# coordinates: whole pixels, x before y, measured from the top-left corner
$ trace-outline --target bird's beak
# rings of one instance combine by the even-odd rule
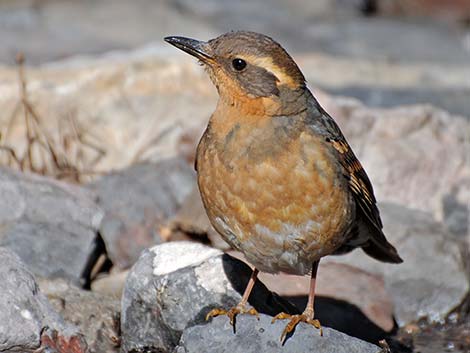
[[[197,40],[189,38],[182,37],[176,36],[171,36],[163,38],[165,41],[193,56],[206,63],[207,63],[213,60],[213,58],[210,54],[210,48],[207,42]]]

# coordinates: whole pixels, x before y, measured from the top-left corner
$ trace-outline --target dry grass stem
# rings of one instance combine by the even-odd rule
[[[91,175],[101,173],[94,169],[106,154],[106,150],[99,145],[99,138],[93,135],[78,122],[75,112],[63,117],[57,117],[57,128],[52,133],[47,129],[42,118],[35,108],[28,95],[27,84],[24,67],[24,56],[20,53],[17,57],[19,92],[20,97],[13,110],[4,129],[0,130],[0,164],[21,170],[46,175],[79,183]],[[21,131],[19,139],[13,130],[19,126]]]

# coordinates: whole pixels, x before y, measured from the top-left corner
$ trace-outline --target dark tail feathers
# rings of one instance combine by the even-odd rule
[[[395,247],[392,245],[383,237],[383,239],[377,239],[371,238],[366,244],[362,246],[363,251],[370,256],[380,261],[390,263],[402,263],[403,259],[399,255]]]

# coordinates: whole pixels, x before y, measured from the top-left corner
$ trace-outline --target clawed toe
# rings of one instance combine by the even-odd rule
[[[247,309],[245,305],[239,304],[238,305],[228,310],[215,308],[210,311],[206,316],[206,321],[210,319],[209,318],[218,316],[222,315],[226,315],[229,319],[230,323],[233,327],[235,324],[236,316],[239,314],[247,314],[255,316],[259,319],[259,315],[255,308],[251,308]]]
[[[304,313],[299,315],[292,315],[282,312],[273,317],[272,322],[273,323],[278,320],[290,319],[289,323],[287,324],[282,333],[280,339],[280,340],[283,345],[285,341],[288,334],[294,331],[295,327],[297,326],[299,322],[304,322],[311,325],[320,330],[320,334],[322,337],[323,333],[322,328],[319,320],[311,318]]]
[[[227,314],[227,310],[222,309],[218,308],[215,308],[208,312],[205,318],[205,319],[207,322],[210,318],[219,316],[220,315],[225,315]]]

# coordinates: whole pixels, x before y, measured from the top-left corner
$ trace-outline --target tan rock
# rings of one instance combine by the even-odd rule
[[[91,288],[93,292],[99,293],[117,299],[121,298],[124,287],[125,281],[129,270],[125,270],[125,271],[107,274],[103,276],[99,277],[91,283]]]

